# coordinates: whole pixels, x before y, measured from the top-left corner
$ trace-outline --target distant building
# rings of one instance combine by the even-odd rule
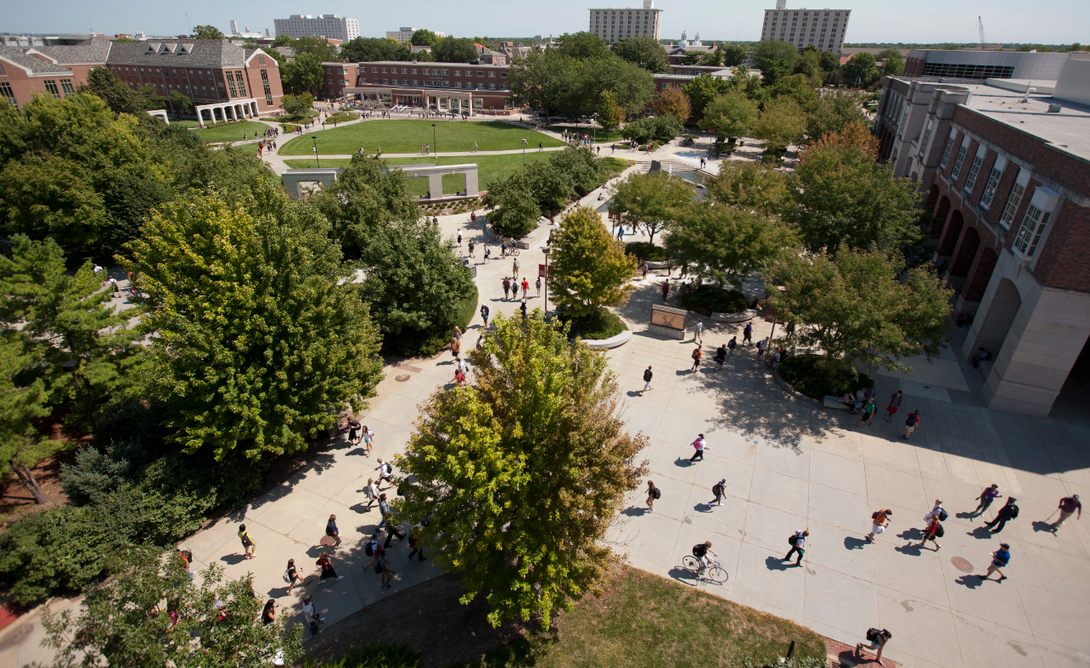
[[[494,113],[512,109],[511,94],[507,83],[508,65],[390,61],[358,62],[355,86],[346,88],[344,93],[366,101],[425,108],[435,111],[473,114],[480,112]]]
[[[240,33],[238,29],[236,20],[230,20],[230,33],[227,37],[231,39],[252,40],[262,39],[268,37],[268,31],[264,34],[257,32],[253,32],[249,31],[248,27],[243,29]]]
[[[1007,52],[967,50],[911,49],[906,57],[903,77],[934,77],[983,80],[991,78],[1057,80],[1068,58],[1068,53]]]
[[[589,31],[611,44],[619,40],[643,36],[651,36],[657,41],[660,37],[662,9],[654,9],[654,0],[644,0],[642,9],[629,8],[619,9],[608,8],[604,9],[590,9]]]
[[[787,42],[801,49],[811,45],[822,51],[828,50],[840,56],[851,11],[846,9],[833,9],[809,10],[805,8],[790,11],[786,7],[786,0],[776,0],[776,9],[765,10],[765,16],[761,34],[761,41],[779,40]]]
[[[324,14],[319,16],[305,15],[292,15],[286,19],[274,19],[274,26],[277,36],[285,35],[296,38],[305,37],[322,37],[347,42],[360,36],[359,21],[353,18],[343,18],[336,14]]]
[[[422,28],[408,27],[401,27],[396,31],[386,31],[386,38],[396,40],[399,42],[410,42],[413,34],[414,33]],[[431,31],[438,37],[445,37],[447,33],[440,31]]]
[[[59,45],[42,45],[34,46],[0,46],[0,98],[17,107],[27,103],[37,94],[49,94],[59,99],[74,93],[76,88],[85,83],[90,71],[105,63],[113,42],[103,37],[96,36],[73,44]]]
[[[1066,396],[1060,404],[1077,411],[1085,407],[1085,370],[1090,362],[1090,216],[1090,54],[1016,54],[1012,56],[1063,55],[1064,61],[1054,80],[994,78],[988,80],[885,77],[874,129],[880,141],[879,158],[891,163],[895,174],[916,181],[927,194],[924,207],[936,217],[930,232],[938,244],[934,261],[946,268],[948,283],[957,290],[956,309],[974,317],[959,353],[967,361],[983,346],[993,357],[979,366],[984,384],[980,396],[989,408],[1033,416],[1047,416],[1063,390]],[[1046,65],[1040,60],[992,62],[989,67],[1014,68],[1008,74]]]
[[[685,65],[684,61],[690,56],[702,56],[714,53],[716,47],[713,45],[703,45],[698,31],[693,41],[688,41],[687,31],[683,30],[680,41],[675,45],[667,45],[665,49],[667,53],[667,60],[670,65]]]

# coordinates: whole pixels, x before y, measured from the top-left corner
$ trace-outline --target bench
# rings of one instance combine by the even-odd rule
[[[832,396],[826,395],[824,399],[823,407],[829,409],[835,410],[848,411],[848,407],[843,403],[842,403],[840,398]]]

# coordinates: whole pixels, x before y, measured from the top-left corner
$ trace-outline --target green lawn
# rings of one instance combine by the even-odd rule
[[[588,594],[571,611],[561,614],[556,634],[539,633],[507,643],[485,654],[483,660],[467,664],[476,668],[510,668],[530,666],[537,668],[661,668],[665,666],[705,667],[720,666],[741,667],[747,657],[758,666],[772,664],[785,655],[792,639],[799,640],[794,657],[801,662],[823,661],[827,653],[823,637],[813,631],[789,621],[640,570],[626,567],[615,578],[611,586],[600,599]]]
[[[562,142],[537,132],[501,122],[477,122],[435,121],[435,140],[433,140],[432,120],[374,120],[339,128],[307,133],[286,143],[279,151],[282,155],[310,155],[313,144],[310,136],[316,136],[319,154],[356,154],[362,145],[365,152],[374,153],[380,146],[384,153],[418,153],[423,144],[436,144],[441,152],[462,152],[473,151],[475,141],[481,151],[521,149],[521,139],[526,139],[529,146],[535,148],[540,141],[546,146],[564,146]]]
[[[204,130],[196,130],[197,135],[209,143],[218,143],[242,141],[244,133],[249,140],[254,138],[255,132],[259,134],[264,132],[269,127],[261,123],[249,121],[237,125],[221,126],[208,125]]]
[[[608,132],[600,128],[592,129],[593,128],[559,125],[545,126],[550,131],[558,133],[567,130],[577,133],[584,134],[591,134],[593,139],[598,143],[606,143],[623,140],[619,128]]]
[[[498,180],[503,180],[522,168],[523,155],[519,154],[460,156],[442,156],[437,159],[428,157],[386,159],[390,165],[423,164],[434,164],[443,165],[476,163],[478,167],[478,181],[480,190],[487,190],[490,184]],[[448,175],[443,177],[444,193],[449,194],[465,189],[464,175]],[[427,179],[415,178],[408,181],[410,195],[423,196],[428,192]],[[286,160],[287,165],[292,168],[313,168],[317,166],[313,159]],[[548,159],[552,154],[547,152],[527,151],[526,156],[527,164],[536,161]],[[323,159],[320,164],[324,167],[347,167],[350,161],[345,159]]]

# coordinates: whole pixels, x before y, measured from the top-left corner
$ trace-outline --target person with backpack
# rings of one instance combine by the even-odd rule
[[[805,541],[809,534],[808,529],[796,532],[787,539],[792,548],[783,559],[782,561],[790,561],[793,554],[797,553],[798,557],[795,565],[801,567],[801,562],[805,553]]]
[[[377,460],[379,465],[375,470],[379,471],[378,485],[381,485],[384,479],[387,483],[391,483],[390,475],[392,474],[393,470],[392,466],[381,458]]]
[[[979,502],[977,507],[970,515],[970,520],[974,517],[981,516],[990,506],[995,499],[1004,496],[998,493],[998,484],[992,484],[987,488],[976,498]]]
[[[870,628],[866,634],[866,638],[870,645],[869,649],[876,650],[875,660],[881,665],[881,658],[884,647],[892,637],[892,633],[885,629]],[[857,656],[861,656],[863,647],[862,642],[856,645],[856,652]]]
[[[483,303],[480,309],[480,314],[482,318],[483,322],[483,328],[487,329],[488,325],[488,321],[490,313],[490,310],[488,306]]]
[[[712,491],[714,498],[709,504],[709,506],[722,506],[722,498],[725,493],[725,488],[726,478],[722,479],[712,487]]]
[[[902,439],[906,440],[909,438],[920,422],[921,418],[918,410],[908,414],[905,424],[906,426]]]
[[[875,536],[884,533],[886,527],[889,523],[889,518],[892,514],[891,509],[882,509],[872,514],[872,530],[866,537],[867,542],[873,542]]]
[[[720,373],[727,359],[727,349],[726,345],[722,345],[717,349],[715,358],[717,367],[716,369]]]
[[[310,579],[308,578],[302,582],[297,570],[294,559],[289,559],[285,573],[285,577],[289,584],[287,594],[291,594],[293,589],[297,584],[302,587],[304,587],[310,584]]]
[[[948,518],[948,512],[940,505],[943,503],[941,499],[936,499],[932,510],[923,517],[925,522],[929,522],[934,517],[938,517],[939,521],[946,521]]]
[[[363,570],[365,571],[375,562],[375,558],[380,548],[379,538],[380,534],[378,530],[376,530],[365,544],[365,555],[373,559],[363,566]]]
[[[862,427],[865,421],[873,426],[873,416],[876,411],[876,407],[873,400],[868,399],[863,408],[863,413],[858,427]]]
[[[408,555],[408,560],[412,560],[413,557],[419,553],[419,561],[423,561],[426,560],[422,545],[415,531],[410,530],[408,541],[412,549]]]
[[[693,361],[693,365],[691,369],[692,372],[696,372],[698,370],[702,356],[702,350],[698,345],[691,354]]]
[[[1008,565],[1011,557],[1009,550],[1009,544],[1002,543],[999,549],[992,553],[992,560],[985,574],[977,576],[984,580],[988,580],[993,572],[999,572],[1000,576],[998,582],[1007,579],[1000,569]]]
[[[661,497],[661,492],[654,484],[654,482],[649,480],[648,483],[648,493],[647,502],[646,502],[650,512],[654,512],[653,502]]]
[[[727,353],[727,361],[732,357],[737,346],[736,336],[733,336],[727,345],[728,352]]]
[[[901,390],[898,390],[895,394],[891,396],[890,400],[887,406],[887,411],[888,415],[887,424],[891,423],[903,400],[903,395]]]
[[[469,253],[469,257],[474,259],[475,255],[474,256],[475,248],[475,242],[471,239],[468,244]]]
[[[256,544],[249,532],[246,530],[246,526],[244,524],[240,526],[237,536],[239,537],[244,550],[245,559],[249,560],[255,557],[256,548]]]
[[[326,536],[334,539],[335,542],[331,549],[335,549],[340,546],[341,540],[336,522],[336,514],[331,514],[327,522],[325,530]]]
[[[670,288],[669,283],[669,278],[667,278],[662,287],[662,298],[663,302],[666,302],[668,298]]]
[[[692,444],[695,450],[693,455],[689,461],[693,462],[698,459],[703,461],[704,453],[707,448],[706,441],[704,436],[701,432],[698,437]]]
[[[991,533],[995,534],[1000,533],[1008,521],[1016,519],[1019,513],[1019,507],[1015,505],[1016,499],[1013,497],[1008,497],[1007,503],[998,511],[996,516],[991,522],[986,522],[984,526],[990,528],[995,526]]]
[[[744,345],[748,346],[752,341],[752,333],[753,329],[751,323],[747,323],[743,331]]]
[[[921,548],[929,540],[934,543],[936,552],[942,547],[936,540],[944,536],[944,529],[941,525],[938,514],[930,515],[930,519],[928,525],[924,531],[924,535],[919,545]]]
[[[349,430],[348,439],[350,444],[354,444],[358,442],[361,423],[354,417],[349,420],[348,426]]]
[[[316,564],[320,569],[319,585],[323,584],[328,579],[334,579],[338,580],[343,579],[343,575],[338,575],[332,565],[328,552],[322,551],[317,559]]]
[[[712,544],[710,540],[703,543],[694,545],[692,551],[693,556],[699,560],[700,566],[698,573],[703,573],[705,569],[711,567],[711,561],[708,555],[718,557],[711,549]]]
[[[652,389],[651,382],[653,377],[652,368],[650,364],[643,374],[643,378],[645,382],[644,388],[641,392],[641,397],[644,392]]]
[[[389,565],[386,556],[386,550],[380,547],[376,554],[375,565],[375,572],[381,576],[380,584],[384,588],[392,588],[391,582],[392,578],[396,573]]]

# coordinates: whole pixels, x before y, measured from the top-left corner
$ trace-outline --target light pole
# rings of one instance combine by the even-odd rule
[[[545,258],[545,290],[544,313],[544,319],[548,322],[548,298],[549,276],[549,261],[551,237],[543,249],[543,251]]]
[[[97,434],[97,424],[94,418],[92,406],[90,405],[76,374],[80,365],[80,361],[77,357],[77,359],[66,361],[60,365],[63,370],[72,374],[73,380],[90,419],[93,428]]]
[[[526,138],[521,140],[523,152],[523,170],[525,175],[526,165],[526,150],[527,142]]]
[[[432,124],[433,130],[433,142],[432,144],[434,153],[437,155],[438,153],[437,149],[436,128],[436,124],[434,123]]]
[[[313,143],[314,141],[312,150],[316,160],[317,168],[320,168],[320,160],[318,156],[316,145],[316,134],[312,137]]]

